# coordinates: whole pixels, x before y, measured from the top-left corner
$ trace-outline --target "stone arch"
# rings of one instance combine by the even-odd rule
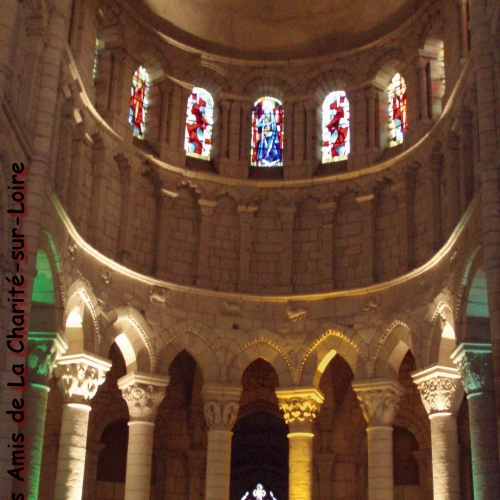
[[[436,363],[445,366],[453,366],[450,356],[456,346],[456,341],[455,322],[453,314],[453,310],[450,304],[452,299],[451,294],[447,291],[440,293],[434,300],[430,307],[426,318],[430,326],[429,333],[425,336],[426,340],[423,348],[422,359],[424,365],[428,365]]]
[[[230,82],[220,73],[209,67],[200,67],[198,66],[194,68],[188,69],[182,79],[185,81],[190,83],[194,87],[201,87],[207,90],[212,96],[215,102],[220,98],[220,94],[224,92],[231,92]]]
[[[206,326],[199,322],[195,321],[185,320],[177,323],[166,330],[167,338],[165,342],[157,352],[155,362],[156,372],[160,374],[167,374],[171,364],[177,355],[184,350],[188,352],[197,363],[201,371],[205,383],[210,382],[220,382],[223,378],[223,363],[217,348],[210,339],[213,338],[213,334]]]
[[[148,372],[152,372],[154,368],[154,357],[153,346],[155,334],[152,329],[142,314],[133,307],[131,305],[118,307],[106,314],[108,325],[105,332],[105,338],[108,344],[101,349],[103,356],[114,341],[117,344],[125,360],[127,372],[137,371]]]
[[[323,70],[319,70],[316,74],[313,75],[307,88],[306,94],[310,94],[314,93],[315,100],[319,107],[322,105],[324,100],[328,94],[334,91],[344,91],[353,85],[354,77],[346,71],[332,70],[325,72]]]
[[[84,350],[89,351],[94,353],[99,351],[100,337],[100,323],[102,312],[96,297],[89,282],[79,277],[69,288],[67,294],[68,299],[63,318],[64,331],[67,338],[69,347],[66,354],[73,354],[82,352]]]
[[[313,386],[319,389],[319,383],[323,372],[333,357],[338,354],[348,363],[356,379],[365,377],[365,357],[360,348],[361,340],[356,333],[343,327],[336,325],[326,325],[318,331],[316,331],[312,341],[309,340],[309,346],[304,355],[298,369],[297,379],[297,383],[306,386]]]
[[[431,445],[430,440],[430,433],[423,423],[419,415],[417,415],[405,408],[399,408],[396,414],[393,424],[408,430],[413,434],[417,441],[419,446],[419,450],[425,449],[429,449]]]
[[[413,329],[410,325],[414,322],[408,318],[395,317],[384,330],[380,329],[380,334],[376,336],[372,343],[372,350],[373,354],[368,363],[368,376],[378,378],[388,378],[396,380],[398,375],[401,363],[409,349],[413,352],[414,344],[412,333]],[[416,361],[419,359],[415,356]]]
[[[229,360],[226,376],[227,381],[238,385],[246,368],[256,359],[261,358],[268,362],[275,370],[278,376],[280,387],[288,387],[294,385],[294,379],[292,366],[285,352],[274,342],[266,336],[259,335],[239,347],[230,361]]]
[[[386,53],[376,61],[373,64],[368,71],[367,77],[374,85],[382,90],[385,90],[395,73],[399,71],[403,57],[402,51],[397,50],[393,50]]]
[[[147,70],[151,85],[156,85],[165,79],[167,74],[170,74],[171,70],[169,62],[164,56],[161,50],[154,45],[152,39],[148,38],[147,42],[143,41],[137,42],[136,40],[130,42],[133,49],[128,52],[133,55],[133,59]]]
[[[294,93],[293,89],[297,87],[294,77],[290,81],[285,80],[273,70],[267,71],[259,71],[259,76],[252,74],[244,86],[244,94],[250,98],[252,106],[258,98],[268,95],[280,100],[285,107],[286,96],[290,96]]]
[[[464,325],[467,307],[467,301],[473,277],[482,264],[483,260],[483,248],[481,245],[477,245],[469,254],[462,271],[456,302],[455,313],[455,322],[457,326],[457,332],[460,336],[464,333],[460,331],[460,326]]]

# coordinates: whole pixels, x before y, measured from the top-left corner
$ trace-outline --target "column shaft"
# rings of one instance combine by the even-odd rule
[[[232,430],[213,429],[208,431],[207,456],[206,481],[205,500],[229,500],[231,456],[231,450]]]
[[[292,432],[288,434],[289,444],[289,500],[310,500],[312,497],[312,468],[313,462],[312,458],[313,446],[313,440],[314,434],[306,432]]]
[[[129,424],[129,433],[127,457],[126,482],[125,489],[125,500],[149,500],[150,496],[151,469],[153,448],[154,426],[154,422],[138,421],[131,421]]]
[[[437,413],[432,415],[430,420],[431,428],[432,454],[433,480],[434,490],[434,500],[459,500],[460,496],[459,458],[459,454],[457,423],[456,416],[452,414],[442,413]]]
[[[25,434],[29,438],[28,457],[28,464],[26,481],[27,485],[27,498],[30,500],[37,500],[39,490],[45,425],[47,403],[49,387],[41,384],[31,384],[26,392],[26,400],[29,402],[27,414],[27,421]]]
[[[392,500],[394,496],[393,493],[393,462],[392,427],[387,427],[367,427],[367,434],[368,462],[368,496],[369,500]]]
[[[63,405],[59,450],[56,479],[56,486],[54,500],[74,500],[82,497],[86,453],[87,435],[89,415],[91,408],[89,405],[77,403],[68,403]]]

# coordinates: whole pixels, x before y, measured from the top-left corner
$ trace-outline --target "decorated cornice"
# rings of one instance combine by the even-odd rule
[[[492,349],[491,344],[483,343],[462,343],[451,355],[452,361],[456,364],[462,380],[465,391],[468,397],[485,392],[493,392],[494,389],[493,384]]]
[[[463,397],[463,390],[458,369],[437,365],[412,374],[413,379],[418,388],[423,403],[429,416],[445,413],[456,413],[458,410]]]
[[[65,403],[88,403],[96,394],[99,386],[105,381],[105,374],[111,367],[110,361],[95,355],[84,352],[85,353],[63,356],[57,361],[57,365],[54,371]]]
[[[404,392],[403,386],[398,382],[391,380],[382,380],[368,380],[356,382],[352,384],[360,404],[369,427],[389,427],[391,426],[399,406],[399,401]]]
[[[122,396],[127,403],[131,421],[139,421],[154,422],[158,408],[165,396],[165,389],[168,385],[170,379],[167,376],[153,375],[138,372],[134,372],[124,376],[118,380],[118,386],[122,392]]]
[[[242,387],[231,386],[220,384],[204,384],[202,394],[204,402],[204,415],[209,430],[231,430],[236,420],[239,408],[239,401],[242,390]]]

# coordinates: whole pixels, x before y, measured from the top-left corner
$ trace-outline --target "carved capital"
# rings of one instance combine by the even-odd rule
[[[62,356],[67,349],[67,344],[64,340],[58,333],[48,332],[30,332],[28,338],[28,350],[27,363],[29,371],[29,380],[31,384],[36,384],[47,385],[56,362],[56,358]]]
[[[322,203],[323,204],[318,204],[318,209],[320,210],[320,214],[322,219],[322,225],[328,225],[333,224],[334,219],[338,206],[337,202],[333,201]]]
[[[91,400],[97,392],[98,388],[105,380],[105,375],[112,365],[110,361],[92,354],[85,353],[63,356],[57,361],[57,365],[54,371],[65,403],[85,403]]]
[[[242,391],[241,387],[228,386],[221,384],[205,384],[203,388],[204,410],[204,414],[206,422],[210,430],[231,430],[236,420],[239,408],[239,399]]]
[[[493,382],[492,351],[491,344],[469,343],[463,343],[451,354],[451,359],[457,366],[467,396],[485,392],[493,392]]]
[[[352,384],[360,404],[369,427],[376,427],[380,426],[387,427],[391,426],[399,405],[399,400],[404,391],[403,387],[398,382],[390,380],[369,380],[357,382]]]
[[[212,200],[200,199],[198,203],[200,207],[202,218],[206,219],[210,219],[216,206],[217,206],[217,202]]]
[[[279,406],[284,415],[285,422],[288,424],[301,423],[305,422],[310,423],[315,419],[320,409],[324,399],[323,395],[319,391],[314,388],[288,388],[276,390],[279,401]]]
[[[444,413],[457,413],[463,396],[463,388],[460,382],[460,375],[457,369],[441,366],[434,366],[413,374],[412,375],[413,379],[418,388],[423,403],[429,415]]]
[[[237,209],[241,226],[251,227],[255,212],[257,211],[257,207],[251,206],[238,206]]]
[[[122,390],[122,395],[128,406],[131,421],[141,421],[154,422],[158,408],[165,396],[165,389],[168,385],[169,381],[169,377],[139,373],[140,372],[133,372],[123,377],[118,380],[118,387]]]
[[[294,207],[283,206],[278,208],[282,221],[283,225],[292,225],[294,221],[296,210],[296,208]]]

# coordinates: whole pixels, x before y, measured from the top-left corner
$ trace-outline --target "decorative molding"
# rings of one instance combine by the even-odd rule
[[[491,344],[471,343],[463,343],[451,354],[451,359],[456,365],[461,376],[463,385],[468,397],[480,393],[494,391],[493,380],[492,353],[492,349]]]
[[[287,310],[286,311],[288,320],[295,322],[307,319],[308,311],[308,309],[303,307],[296,307],[295,308],[293,304],[291,304],[287,306]]]
[[[460,376],[457,369],[440,366],[434,366],[411,375],[420,393],[422,401],[429,415],[444,413],[457,413],[463,396],[463,388],[460,382]]]
[[[29,379],[30,383],[34,383],[47,385],[58,356],[61,356],[67,349],[67,344],[59,334],[50,332],[29,332],[28,339],[28,350],[27,363],[29,371]]]
[[[310,422],[314,421],[320,409],[325,397],[315,388],[294,388],[288,389],[284,388],[276,391],[279,401],[279,406],[284,415],[285,423],[290,424],[297,422]]]
[[[390,380],[368,380],[366,381],[356,382],[352,384],[360,404],[369,427],[389,427],[391,426],[399,406],[399,401],[401,396],[404,392],[404,388],[398,382]]]
[[[229,386],[221,384],[204,384],[202,391],[204,402],[204,415],[209,430],[225,430],[230,431],[235,424],[239,408],[239,401],[242,389],[241,387]]]
[[[149,295],[150,297],[150,302],[157,305],[164,307],[171,302],[171,296],[172,294],[170,289],[162,287],[156,286],[151,286]]]
[[[226,300],[222,300],[220,303],[220,307],[219,309],[220,313],[224,315],[237,316],[241,317],[243,313],[243,302],[230,302]]]
[[[63,397],[64,403],[85,403],[93,398],[97,392],[98,388],[105,380],[105,374],[111,367],[111,362],[105,359],[89,353],[84,353],[80,354],[63,356],[57,361],[57,365],[55,369],[55,374],[58,381],[58,385]]]

